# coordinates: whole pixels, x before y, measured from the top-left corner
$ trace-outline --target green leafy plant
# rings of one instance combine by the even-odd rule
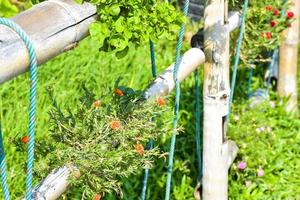
[[[144,44],[150,39],[154,41],[165,39],[172,40],[176,38],[180,25],[184,20],[184,18],[182,14],[174,8],[174,6],[162,0],[92,0],[90,2],[97,6],[97,12],[99,20],[90,26],[90,33],[97,43],[101,51],[107,52],[111,51],[115,52],[118,57],[122,57],[126,55],[129,49],[130,43],[139,46]]]
[[[81,99],[76,111],[72,112],[69,108],[65,113],[60,108],[49,91],[53,102],[53,108],[50,112],[50,116],[52,124],[51,135],[52,141],[42,145],[36,145],[40,148],[42,147],[48,151],[40,150],[37,152],[42,152],[37,171],[44,175],[48,173],[56,167],[60,167],[69,163],[76,167],[80,173],[80,178],[74,176],[70,178],[70,183],[77,188],[84,188],[84,195],[89,198],[96,194],[102,194],[113,190],[121,195],[121,179],[137,172],[144,168],[151,168],[153,156],[158,157],[163,155],[156,146],[152,149],[144,148],[149,140],[154,140],[165,131],[163,120],[160,117],[165,109],[165,101],[161,98],[155,100],[145,101],[141,92],[128,88],[116,85],[112,96],[111,89],[97,99],[94,94],[84,87],[85,94]],[[151,119],[155,118],[155,122]]]
[[[14,5],[8,0],[0,0],[0,17],[10,17],[16,14],[17,12],[18,14],[18,8]]]
[[[288,10],[290,4],[283,1],[271,1],[255,1],[251,4],[247,14],[247,17],[245,27],[245,34],[243,43],[242,48],[242,53],[241,57],[244,63],[249,66],[255,62],[268,61],[268,56],[267,52],[273,50],[279,46],[282,36],[282,32],[289,27],[294,19],[294,14]]]
[[[300,164],[297,157],[300,153],[299,148],[299,138],[300,122],[299,118],[285,112],[285,102],[279,101],[267,101],[263,103],[255,108],[250,109],[247,104],[234,106],[233,110],[232,123],[229,128],[230,132],[230,137],[237,141],[239,148],[239,152],[234,164],[230,170],[229,182],[230,186],[229,194],[232,199],[256,199],[260,200],[267,199],[300,199],[299,193],[294,191],[299,191]]]

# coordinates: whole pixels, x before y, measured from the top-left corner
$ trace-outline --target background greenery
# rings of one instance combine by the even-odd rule
[[[290,116],[283,111],[284,103],[279,101],[275,93],[271,92],[271,98],[275,105],[274,107],[266,103],[259,107],[250,110],[246,99],[247,87],[245,80],[248,75],[248,71],[242,67],[239,71],[235,98],[233,106],[231,123],[229,127],[229,137],[236,141],[240,149],[238,157],[230,170],[229,183],[229,199],[257,199],[262,200],[277,199],[300,200],[300,178],[299,145],[300,121],[298,116]],[[119,60],[109,53],[99,53],[93,42],[88,38],[80,43],[79,47],[58,57],[42,66],[39,70],[37,133],[37,139],[41,144],[49,139],[49,130],[50,126],[48,112],[52,105],[45,88],[49,86],[53,87],[55,96],[59,104],[64,108],[75,106],[83,92],[81,86],[83,82],[97,94],[101,95],[108,86],[112,87],[116,79],[120,76],[124,77],[123,84],[138,89],[143,89],[152,81],[151,74],[149,49],[147,45],[130,50],[126,58]],[[12,199],[16,199],[24,194],[26,152],[18,151],[20,144],[13,143],[27,133],[28,92],[29,86],[28,75],[24,74],[0,86],[0,112],[7,158],[10,188],[13,194]],[[175,161],[172,185],[172,199],[180,200],[185,199],[193,199],[193,193],[196,182],[196,153],[194,115],[194,82],[191,75],[182,85],[180,124],[184,130],[178,137],[176,146]],[[163,199],[165,184],[167,161],[159,158],[155,163],[150,175],[147,199]],[[175,48],[175,42],[160,41],[156,46],[158,71],[162,71],[174,60]],[[135,175],[123,180],[124,199],[138,199],[141,191],[142,179],[142,171],[137,171]],[[252,89],[263,87],[263,72],[264,66],[260,66],[255,72]],[[74,188],[61,199],[81,199],[81,191]],[[159,144],[161,149],[168,151],[169,137],[163,137],[155,144]],[[236,166],[239,161],[246,161],[248,165],[245,171],[238,170]],[[264,177],[257,177],[257,171],[260,166],[265,172]],[[116,194],[107,194],[104,199],[117,199]],[[172,95],[168,100],[171,107],[173,103]]]
[[[246,85],[244,81],[247,74],[244,70],[240,70],[237,92],[237,98],[234,102],[233,115],[239,115],[239,121],[232,120],[229,131],[229,136],[237,142],[240,148],[238,160],[246,160],[249,167],[246,171],[238,171],[234,165],[231,170],[229,191],[231,199],[297,199],[300,189],[299,139],[300,125],[299,118],[290,116],[283,111],[283,106],[273,97],[276,103],[276,107],[265,106],[257,109],[249,109],[245,97]],[[49,118],[47,113],[50,109],[51,103],[46,91],[46,86],[52,86],[58,102],[62,107],[74,106],[82,94],[81,85],[83,82],[97,94],[101,94],[107,85],[112,85],[119,76],[124,77],[124,81],[128,86],[141,89],[146,87],[151,79],[150,59],[144,59],[149,56],[148,47],[143,47],[131,51],[126,59],[118,60],[111,56],[103,53],[99,54],[90,39],[85,39],[77,49],[62,55],[42,66],[39,71],[38,106],[37,131],[37,141],[42,142],[49,139]],[[17,146],[10,142],[19,138],[27,133],[28,75],[26,74],[2,85],[0,89],[1,95],[1,119],[5,141],[9,173],[9,182],[14,198],[23,194],[24,184],[24,169],[26,153],[16,151]],[[180,124],[184,129],[183,133],[178,136],[172,190],[172,199],[193,199],[193,189],[196,183],[196,163],[194,131],[194,84],[191,76],[182,85],[181,111]],[[162,159],[157,161],[149,179],[149,186],[148,199],[162,199],[165,181],[166,161]],[[124,193],[125,199],[136,199],[140,193],[142,174],[138,170],[137,175],[124,180]],[[173,61],[174,44],[162,44],[157,45],[157,52],[158,64],[160,71]],[[265,171],[265,176],[260,178],[256,177],[256,171],[260,165]],[[255,128],[271,126],[272,132],[257,132]],[[168,140],[162,140],[161,149],[168,150]],[[247,179],[252,182],[251,188],[244,185]],[[114,194],[109,194],[106,199],[114,199]],[[80,191],[76,191],[77,200],[80,196]],[[259,82],[258,77],[253,82]]]

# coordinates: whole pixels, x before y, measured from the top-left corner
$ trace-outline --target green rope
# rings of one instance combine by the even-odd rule
[[[171,139],[170,147],[168,164],[167,173],[166,187],[165,196],[165,200],[169,200],[170,198],[171,184],[172,172],[174,156],[175,147],[176,141],[177,127],[179,115],[180,94],[180,83],[177,77],[180,63],[181,55],[181,49],[184,35],[185,27],[185,23],[183,23],[180,28],[179,37],[176,49],[176,56],[173,77],[175,83],[176,93],[174,110],[173,131]],[[185,0],[184,8],[183,11],[185,16],[188,16],[189,0]]]
[[[156,68],[155,52],[155,50],[154,43],[150,40],[149,42],[150,48],[151,59],[152,73],[153,78],[156,78],[157,75]]]
[[[150,49],[151,65],[152,73],[153,78],[156,78],[157,75],[156,70],[155,52],[154,44],[150,39],[149,43]],[[147,185],[149,174],[149,168],[146,168],[144,172],[143,184],[142,189],[141,200],[145,200],[146,198],[147,189]],[[148,143],[148,148],[149,150],[153,148],[153,142],[151,139]]]
[[[194,72],[195,88],[196,108],[196,126],[195,124],[196,130],[196,146],[198,166],[197,165],[198,173],[197,181],[200,182],[202,177],[202,145],[201,140],[202,142],[201,136],[201,132],[200,128],[201,118],[200,104],[199,85],[199,79],[198,70],[197,70]]]
[[[4,199],[6,200],[10,200],[10,195],[8,187],[7,178],[7,174],[6,163],[4,147],[3,142],[2,134],[1,123],[0,126],[0,162],[1,178],[1,182],[3,193]]]
[[[28,147],[28,155],[26,173],[26,200],[31,200],[32,198],[33,171],[34,155],[34,147],[35,127],[36,105],[36,101],[37,79],[37,61],[36,54],[34,48],[30,39],[27,35],[22,29],[21,27],[14,22],[8,19],[2,18],[0,16],[0,24],[7,26],[16,32],[23,41],[25,44],[28,50],[30,62],[29,65],[30,80],[29,111],[29,115],[28,134],[29,138]]]
[[[241,26],[238,40],[236,52],[234,62],[234,66],[231,83],[231,88],[229,100],[229,112],[227,116],[227,122],[229,122],[230,112],[231,110],[230,106],[233,100],[234,92],[236,81],[238,65],[239,65],[241,48],[242,43],[244,35],[245,27],[245,21],[248,8],[249,2],[249,0],[245,0],[244,2],[243,11],[241,19]]]

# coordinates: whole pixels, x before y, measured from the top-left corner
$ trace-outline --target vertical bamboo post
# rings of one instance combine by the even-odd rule
[[[294,12],[296,20],[292,23],[292,27],[285,31],[284,34],[285,38],[280,47],[279,73],[277,90],[280,97],[289,97],[286,108],[287,112],[297,112],[297,70],[298,54],[299,32],[299,18],[300,0],[293,0],[292,3],[291,11]]]
[[[229,50],[228,42],[229,36],[229,32],[224,24],[225,18],[225,9],[225,0],[208,0],[204,13],[204,41],[206,60],[204,67],[204,84],[203,88],[204,108],[203,144],[203,189],[202,198],[205,200],[226,200],[228,197],[228,165],[230,146],[236,147],[233,143],[226,141],[224,126],[225,120],[228,113],[229,91],[229,70],[228,66],[229,62],[228,58]]]

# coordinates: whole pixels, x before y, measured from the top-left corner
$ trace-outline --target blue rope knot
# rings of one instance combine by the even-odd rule
[[[35,127],[36,105],[37,80],[37,58],[35,50],[31,41],[27,34],[24,32],[20,26],[11,20],[4,18],[0,18],[0,24],[4,25],[10,28],[16,32],[25,44],[27,48],[29,55],[30,62],[29,63],[30,82],[29,107],[29,112],[28,135],[29,136],[28,149],[27,168],[26,173],[26,200],[31,200],[32,194],[33,174],[34,152],[34,147]],[[4,199],[9,200],[10,198],[7,181],[6,182],[5,176],[7,176],[6,166],[5,159],[1,159],[1,170],[2,186],[4,193]],[[1,158],[5,158],[3,150],[2,149],[3,154],[0,156],[4,156]],[[3,148],[3,145],[0,147]],[[2,136],[1,139],[2,142]]]

